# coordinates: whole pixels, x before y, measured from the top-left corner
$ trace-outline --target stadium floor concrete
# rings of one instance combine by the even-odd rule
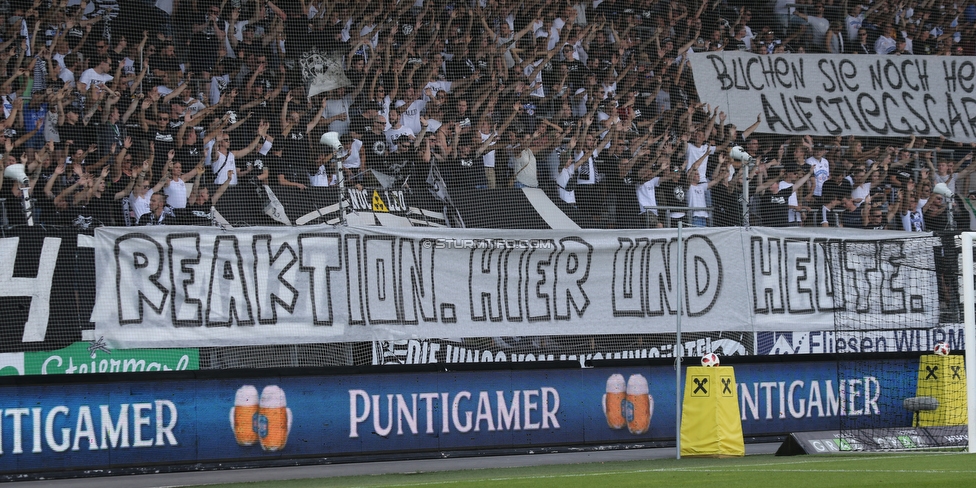
[[[214,470],[159,474],[128,475],[20,482],[12,486],[67,488],[142,488],[204,485],[211,484],[322,478],[332,477],[445,471],[606,462],[662,459],[675,457],[675,448],[652,448],[619,450],[452,458],[301,466]],[[746,444],[746,455],[775,453],[781,443]]]

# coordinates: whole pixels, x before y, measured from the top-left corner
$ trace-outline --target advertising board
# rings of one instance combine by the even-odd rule
[[[646,443],[675,439],[674,371],[671,366],[609,366],[583,369],[546,369],[297,376],[244,376],[235,378],[167,379],[165,374],[148,381],[110,381],[99,375],[97,381],[33,385],[0,384],[0,473],[103,468],[138,465],[220,462],[242,460],[451,451],[459,450]],[[910,425],[908,413],[884,407],[915,391],[915,374],[885,376],[861,370],[853,373],[846,364],[802,362],[782,365],[746,364],[735,366],[744,436],[756,436],[838,428],[840,419],[855,427],[859,418],[897,425]],[[888,361],[871,364],[871,370],[913,370]]]

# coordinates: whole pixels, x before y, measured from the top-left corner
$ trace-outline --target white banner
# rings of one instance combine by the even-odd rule
[[[719,108],[730,117],[726,120],[742,129],[755,123],[757,116],[762,114],[762,123],[758,131],[782,134],[834,136],[843,135],[899,137],[913,135],[931,137],[943,136],[956,141],[976,143],[976,58],[939,56],[881,56],[873,55],[841,56],[809,54],[760,55],[737,51],[714,52],[690,55],[696,87],[701,100]]]
[[[677,238],[675,231],[547,231],[369,228],[246,228],[227,233],[212,228],[174,227],[100,228],[96,231],[96,303],[92,317],[97,333],[118,348],[282,344],[410,339],[414,338],[673,333],[677,314]],[[917,264],[932,261],[931,247],[907,257],[905,241],[880,241],[876,239],[910,237],[904,232],[872,232],[867,249],[830,251],[820,244],[828,239],[863,239],[863,232],[840,229],[766,229],[712,228],[684,232],[685,271],[682,328],[683,332],[818,330],[833,328],[835,309],[847,307],[847,314],[908,322],[938,321],[934,269]],[[843,276],[831,279],[831,262],[842,264]]]

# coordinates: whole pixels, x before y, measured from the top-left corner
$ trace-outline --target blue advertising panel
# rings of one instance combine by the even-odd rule
[[[672,366],[616,366],[594,368],[296,376],[258,376],[227,379],[116,381],[32,386],[0,385],[0,473],[103,468],[164,463],[169,464],[242,460],[490,448],[524,448],[563,445],[642,442],[675,439],[675,390]],[[853,363],[815,362],[740,365],[735,367],[744,435],[752,436],[837,428],[839,418],[880,420],[896,425],[910,425],[910,418],[904,410],[884,407],[915,392],[916,374],[910,364],[889,361],[871,363],[872,370],[905,371],[888,377],[865,372],[865,362],[853,370]]]

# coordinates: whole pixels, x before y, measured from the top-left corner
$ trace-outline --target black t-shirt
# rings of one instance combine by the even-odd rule
[[[302,161],[312,161],[309,139],[302,129],[294,128],[286,135],[281,135],[274,139],[273,147],[282,150],[282,157],[286,159]]]
[[[944,210],[937,214],[929,212],[924,214],[924,218],[926,230],[934,232],[939,232],[947,230],[948,224],[948,216],[947,214],[948,210]]]
[[[191,146],[185,144],[181,147],[176,149],[174,160],[180,162],[182,165],[184,172],[189,171],[199,163],[204,154],[202,141],[198,141],[195,145]]]
[[[411,152],[401,150],[396,152],[388,154],[381,162],[379,166],[379,171],[389,176],[394,178],[396,185],[400,185],[412,174],[414,167],[414,159]]]
[[[388,158],[389,150],[386,139],[384,135],[368,131],[362,135],[361,140],[363,144],[361,155],[365,160],[367,168],[373,167],[378,168],[383,166],[384,161]]]
[[[738,226],[741,222],[741,207],[739,204],[739,192],[733,190],[733,188],[725,184],[717,184],[711,189],[714,212],[714,220],[716,226]]]
[[[451,81],[455,81],[470,76],[474,73],[475,67],[474,62],[465,57],[455,56],[452,60],[446,62],[446,78]]]
[[[760,212],[761,210],[762,225],[770,227],[785,227],[789,225],[789,199],[793,192],[793,188],[789,187],[781,190],[774,194],[770,189],[764,194],[760,195],[761,201]]]
[[[65,144],[70,140],[73,144],[73,148],[82,148],[87,149],[89,145],[95,142],[95,135],[92,130],[85,126],[80,121],[76,124],[71,124],[66,122],[58,128],[61,143]]]
[[[101,197],[92,196],[86,205],[77,207],[79,214],[82,218],[90,221],[90,225],[97,226],[108,226],[121,225],[115,223],[115,216],[114,214],[121,204],[116,202],[113,195],[106,190]]]
[[[278,185],[278,175],[283,175],[286,180],[293,183],[299,183],[308,186],[309,182],[308,174],[311,168],[311,164],[306,159],[282,157],[282,158],[275,157],[270,161],[270,165],[266,165],[269,169],[269,179],[276,185]],[[270,154],[269,157],[274,157]]]
[[[202,205],[192,205],[188,204],[187,207],[180,209],[174,209],[174,215],[173,219],[170,223],[176,225],[199,225],[208,226],[213,224],[210,215],[211,206],[209,203]]]
[[[180,71],[180,66],[179,59],[175,57],[164,56],[160,54],[156,54],[149,58],[150,68],[151,71],[155,71],[159,70],[169,72]]]
[[[479,186],[483,187],[487,185],[484,169],[483,162],[471,152],[467,157],[460,157],[450,161],[445,165],[439,166],[442,170],[446,168],[449,175],[447,180],[449,190],[458,189],[469,190],[474,189]]]

